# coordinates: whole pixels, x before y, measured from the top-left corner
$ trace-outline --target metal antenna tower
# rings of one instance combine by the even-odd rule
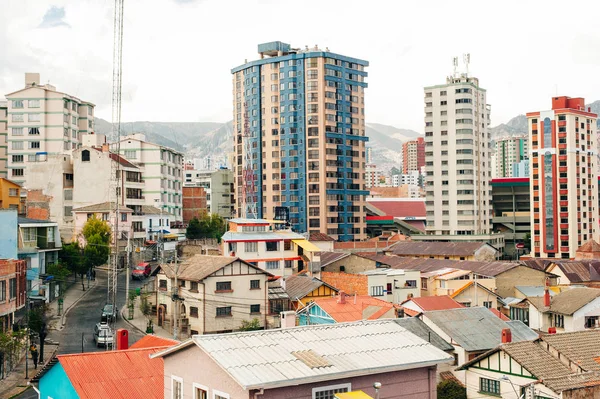
[[[250,139],[253,137],[249,128],[248,113],[248,103],[244,102],[244,129],[243,133],[244,153],[244,164],[242,188],[242,195],[244,202],[244,217],[249,218],[257,218],[255,194],[254,171],[252,167],[252,144]]]
[[[113,60],[113,77],[112,100],[112,140],[115,146],[116,157],[120,156],[121,126],[121,107],[122,85],[122,55],[123,33],[123,10],[124,0],[115,0],[114,7],[114,37]],[[119,159],[116,158],[113,167],[111,180],[114,184],[113,192],[115,196],[114,227],[114,248],[112,257],[110,270],[108,274],[108,283],[107,302],[117,308],[117,288],[119,251],[118,244],[119,240],[120,204],[120,199],[123,194],[119,183],[121,175]]]

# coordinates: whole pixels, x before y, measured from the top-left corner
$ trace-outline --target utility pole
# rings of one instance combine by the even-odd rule
[[[179,295],[179,286],[178,279],[179,265],[177,256],[177,252],[176,250],[174,259],[175,263],[175,279],[174,277],[175,286],[173,290],[173,294],[172,299],[174,303],[174,321],[173,336],[175,340],[178,340],[178,333],[179,305],[179,301],[182,300]]]
[[[129,305],[128,300],[129,302],[129,288],[131,275],[130,274],[130,270],[131,250],[130,243],[131,231],[128,232],[127,241],[127,249],[126,270],[126,275],[125,279],[126,283],[126,287],[125,291],[126,297],[126,301],[127,305]]]

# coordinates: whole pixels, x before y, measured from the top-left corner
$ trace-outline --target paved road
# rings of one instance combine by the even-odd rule
[[[102,308],[106,302],[107,298],[107,271],[98,270],[96,274],[97,284],[95,288],[78,302],[67,314],[65,327],[62,331],[52,330],[47,337],[60,343],[58,352],[61,354],[78,353],[82,353],[82,339],[83,341],[83,351],[88,352],[107,350],[103,347],[97,348],[93,340],[93,331],[95,324],[99,322]],[[119,316],[116,324],[116,328],[124,328],[129,330],[129,343],[132,344],[141,338],[144,335],[136,329],[130,326]],[[118,309],[125,305],[126,298],[125,287],[125,273],[120,273],[118,281],[118,300],[117,298]],[[130,289],[134,289],[142,285],[143,281],[134,280],[130,282]]]

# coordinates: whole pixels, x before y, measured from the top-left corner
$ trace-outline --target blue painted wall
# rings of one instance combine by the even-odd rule
[[[314,305],[309,308],[308,312],[308,316],[304,313],[299,314],[299,325],[311,325],[332,324],[336,323],[334,319],[332,319],[330,315],[317,305]]]
[[[0,210],[0,259],[17,259],[18,251],[17,230],[18,232],[17,211],[15,210]]]
[[[55,399],[78,399],[79,397],[64,370],[60,362],[54,365],[39,381],[40,399],[48,399],[49,397]]]

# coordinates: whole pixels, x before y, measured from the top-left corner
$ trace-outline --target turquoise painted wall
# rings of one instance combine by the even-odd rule
[[[62,366],[59,361],[39,380],[40,399],[47,399],[51,398],[56,399],[79,399],[78,395],[71,383]]]
[[[309,317],[304,313],[299,314],[299,325],[311,325],[330,324],[334,324],[335,320],[331,318],[331,316],[320,308],[318,305],[314,305],[309,308],[308,312],[310,317]]]

